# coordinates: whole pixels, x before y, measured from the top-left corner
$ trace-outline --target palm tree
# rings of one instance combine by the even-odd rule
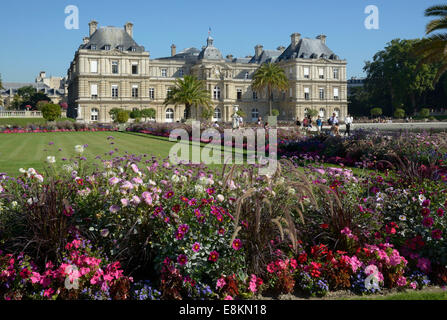
[[[189,119],[191,118],[191,107],[196,106],[194,107],[204,106],[210,109],[211,102],[211,98],[210,94],[206,89],[203,81],[199,80],[195,77],[190,75],[186,75],[183,79],[177,79],[174,87],[170,92],[164,103],[165,106],[172,104],[176,105],[183,104],[185,105],[186,114],[186,118]]]
[[[257,69],[253,77],[253,81],[252,86],[253,89],[259,91],[267,89],[268,98],[270,115],[272,115],[272,110],[273,90],[287,90],[288,86],[288,80],[283,69],[279,67],[279,64],[269,62],[264,64]]]
[[[441,33],[433,33],[440,31],[447,31],[447,5],[435,5],[425,10],[425,16],[430,17],[438,17],[427,24],[426,29],[426,35],[430,36],[422,40],[416,46],[415,53],[421,57],[419,65],[426,64],[439,64],[439,68],[434,80],[434,83],[438,82],[441,77],[447,70],[447,32]]]

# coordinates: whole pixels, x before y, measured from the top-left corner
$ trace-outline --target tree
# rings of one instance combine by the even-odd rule
[[[312,118],[317,116],[318,115],[318,111],[314,109],[311,109],[307,111],[307,115],[311,117]]]
[[[148,108],[141,110],[141,117],[145,118],[145,121],[147,121],[147,118],[151,119],[155,119],[156,117],[156,110],[152,108]]]
[[[58,105],[54,104],[50,104],[48,103],[43,106],[41,111],[44,118],[45,119],[48,121],[54,121],[59,118],[61,117],[61,107]]]
[[[39,101],[36,105],[37,110],[42,111],[42,109],[45,105],[49,103],[49,101]]]
[[[25,101],[29,101],[32,95],[36,93],[37,92],[36,88],[35,88],[31,86],[24,86],[26,87],[19,88],[17,92],[18,95]]]
[[[117,114],[116,118],[116,122],[120,123],[121,124],[127,123],[129,119],[129,112],[125,110],[120,110]]]
[[[420,102],[424,100],[424,96],[428,92],[434,89],[433,80],[435,78],[437,67],[431,64],[420,64],[420,59],[412,53],[419,40],[407,40],[393,39],[385,48],[374,55],[372,62],[368,61],[365,65],[364,70],[367,74],[365,81],[365,88],[368,92],[372,101],[376,104],[381,104],[384,109],[384,113],[388,115],[393,115],[395,109],[402,105],[407,107],[406,113],[413,113]]]
[[[427,108],[422,108],[419,113],[419,117],[420,116],[424,118],[428,118],[430,114],[430,110]]]
[[[447,32],[438,32],[441,31],[447,31],[447,4],[443,5],[435,5],[425,10],[425,17],[438,17],[430,22],[426,25],[426,35],[430,36],[424,39],[419,42],[414,51],[421,59],[421,63],[436,63],[440,65],[433,80],[434,83],[438,82],[441,77],[447,70]]]
[[[171,89],[170,93],[164,102],[164,106],[171,105],[185,105],[186,114],[186,118],[189,119],[191,118],[191,108],[194,107],[198,108],[200,106],[207,108],[211,108],[211,100],[210,93],[206,89],[204,82],[191,75],[186,75],[183,79],[181,78],[177,79],[175,83],[175,87]]]
[[[268,98],[269,106],[269,114],[272,115],[273,90],[287,90],[289,85],[288,80],[286,76],[284,71],[277,63],[265,63],[257,69],[253,77],[252,88],[257,91],[260,91],[266,89]]]
[[[381,116],[382,114],[382,109],[377,107],[370,110],[370,112],[371,116],[376,117]]]
[[[278,117],[280,114],[279,110],[275,109],[272,110],[272,115],[276,117]]]
[[[109,112],[109,114],[114,122],[116,122],[118,113],[124,109],[118,108],[112,108]]]
[[[130,118],[133,119],[137,119],[142,117],[141,112],[140,110],[136,109],[137,110],[132,110],[134,111],[130,112]]]
[[[369,116],[369,110],[371,109],[372,105],[369,92],[362,86],[357,87],[350,88],[350,94],[348,97],[348,113],[354,116]]]
[[[401,119],[405,117],[405,110],[401,108],[397,108],[399,109],[396,109],[394,113],[394,117],[397,118]]]

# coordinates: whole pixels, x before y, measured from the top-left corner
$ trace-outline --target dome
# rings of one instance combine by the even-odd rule
[[[207,39],[207,47],[203,48],[198,57],[199,60],[203,59],[212,60],[223,60],[223,57],[220,51],[220,50],[213,46],[213,38],[209,36]]]

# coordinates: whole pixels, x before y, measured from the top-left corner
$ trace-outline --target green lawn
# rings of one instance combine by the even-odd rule
[[[0,118],[0,126],[8,126],[6,125],[22,127],[33,124],[36,125],[42,125],[47,123],[46,119],[40,118]],[[74,119],[68,118],[61,118],[63,119],[58,119],[57,122],[66,121],[70,121],[74,122]]]
[[[447,300],[447,290],[436,288],[430,288],[420,291],[408,291],[400,293],[390,294],[381,296],[381,295],[358,297],[349,298],[349,300]]]
[[[139,156],[145,154],[149,157],[154,156],[164,158],[169,157],[169,151],[175,142],[170,142],[168,138],[159,137],[143,134],[135,133],[113,132],[63,132],[59,133],[41,133],[19,134],[0,134],[0,172],[4,172],[11,176],[15,176],[19,175],[19,168],[34,168],[39,171],[45,169],[47,156],[56,156],[56,165],[60,166],[66,162],[62,161],[63,158],[69,159],[76,155],[74,148],[75,145],[82,145],[89,144],[85,150],[84,155],[89,162],[95,162],[96,155],[107,159],[120,155],[124,155],[126,151],[130,154]],[[113,156],[105,154],[114,150]],[[112,140],[106,140],[110,136],[115,138]],[[190,144],[190,156],[192,153],[192,147]],[[50,141],[55,144],[49,145]],[[116,147],[119,151],[114,151]],[[215,167],[214,164],[209,167]]]

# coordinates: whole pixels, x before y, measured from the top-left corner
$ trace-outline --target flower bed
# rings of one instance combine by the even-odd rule
[[[425,177],[420,180],[407,179],[403,171],[375,171],[368,176],[356,177],[351,170],[340,168],[299,168],[295,162],[282,160],[279,170],[272,176],[257,176],[257,165],[246,168],[229,168],[212,170],[203,165],[171,165],[167,160],[129,155],[102,159],[103,167],[87,168],[83,146],[75,148],[79,154],[62,171],[50,170],[38,173],[33,169],[24,170],[18,179],[0,175],[0,287],[2,299],[247,299],[259,294],[274,295],[289,293],[324,297],[329,291],[349,290],[357,294],[368,294],[395,288],[417,290],[429,284],[445,285],[447,281],[447,245],[445,241],[447,196],[444,181]]]

